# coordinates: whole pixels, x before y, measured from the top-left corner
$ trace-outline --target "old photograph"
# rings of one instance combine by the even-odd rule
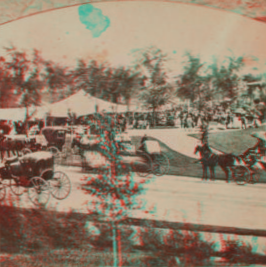
[[[23,1],[0,2],[0,229],[0,267],[7,267],[120,266],[144,267],[183,266],[266,266],[266,22],[266,5],[261,1],[188,1],[101,1],[89,3],[85,1]]]

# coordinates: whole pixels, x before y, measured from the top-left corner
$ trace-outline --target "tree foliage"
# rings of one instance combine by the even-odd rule
[[[135,71],[131,68],[127,67],[112,67],[107,64],[100,64],[94,60],[86,64],[86,61],[80,60],[76,69],[74,73],[76,87],[83,90],[92,95],[115,103],[120,103],[129,104],[131,99],[135,93],[139,86],[141,86],[143,82],[143,78],[140,72]]]
[[[135,56],[136,56],[135,69],[141,69],[146,74],[144,79],[145,83],[143,87],[139,90],[138,97],[144,107],[153,111],[153,121],[155,116],[155,111],[162,106],[168,103],[172,95],[173,86],[169,83],[168,79],[164,64],[167,60],[167,55],[165,54],[159,49],[155,47],[150,47],[143,50],[137,50]]]
[[[217,60],[214,60],[213,64],[209,67],[211,71],[212,80],[213,86],[215,90],[215,93],[221,94],[224,97],[235,98],[238,94],[238,88],[240,77],[238,73],[239,70],[244,66],[244,62],[243,57],[236,57],[238,58],[231,56],[233,57],[228,57],[225,63],[225,64],[219,66]]]
[[[205,64],[201,63],[200,58],[198,57],[193,56],[190,52],[188,52],[184,55],[187,57],[187,61],[185,66],[184,67],[184,73],[180,75],[178,80],[176,81],[177,87],[177,96],[184,99],[188,99],[192,101],[192,102],[198,98],[201,93],[202,89],[201,87],[203,84],[203,77],[201,77],[200,72],[200,71],[204,65]]]

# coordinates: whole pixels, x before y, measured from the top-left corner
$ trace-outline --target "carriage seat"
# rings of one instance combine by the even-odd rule
[[[17,157],[19,156],[13,156],[15,157],[10,157],[5,159],[5,164],[11,164],[17,162],[19,158]]]

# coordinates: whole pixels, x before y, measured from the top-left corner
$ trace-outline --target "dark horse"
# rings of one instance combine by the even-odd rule
[[[202,164],[203,171],[203,175],[202,179],[206,179],[207,181],[208,175],[208,167],[210,171],[210,178],[211,180],[215,180],[215,168],[218,164],[219,165],[226,175],[226,182],[229,182],[229,177],[230,167],[231,167],[235,164],[235,160],[238,158],[235,155],[231,154],[224,154],[218,155],[220,154],[213,153],[208,144],[205,144],[201,145],[197,145],[195,149],[194,154],[200,153],[200,161]]]

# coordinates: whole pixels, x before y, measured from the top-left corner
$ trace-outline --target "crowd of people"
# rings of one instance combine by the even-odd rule
[[[128,129],[147,129],[157,127],[171,127],[187,129],[199,128],[203,125],[212,122],[218,125],[223,125],[226,129],[239,128],[245,129],[249,127],[253,127],[255,128],[260,126],[263,118],[261,114],[255,113],[237,113],[230,110],[219,107],[216,107],[211,109],[200,111],[194,109],[186,110],[188,109],[177,108],[165,111],[147,112],[128,112],[121,114],[114,113],[112,114],[103,112],[80,117],[73,116],[69,116],[65,118],[50,118],[45,120],[38,120],[30,121],[26,123],[21,121],[2,121],[0,127],[3,133],[11,135],[18,134],[38,134],[45,125],[50,126],[60,125],[61,126],[80,126],[84,128],[90,128],[90,132],[95,133],[104,127],[110,130],[115,129],[120,132],[124,132]]]

